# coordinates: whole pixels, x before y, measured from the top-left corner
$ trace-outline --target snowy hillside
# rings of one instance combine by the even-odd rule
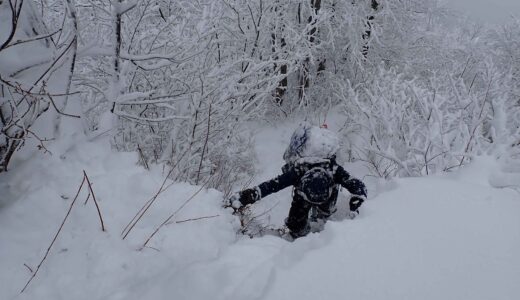
[[[292,243],[273,236],[252,239],[236,233],[239,227],[238,219],[222,208],[222,193],[180,183],[168,186],[124,240],[120,233],[139,210],[159,189],[167,172],[157,167],[149,172],[135,165],[135,154],[110,153],[103,140],[94,142],[73,141],[51,144],[52,157],[35,157],[16,162],[17,171],[0,174],[0,299],[111,299],[376,299],[518,299],[520,295],[520,195],[518,190],[492,187],[490,183],[505,178],[518,181],[518,175],[504,173],[494,159],[482,156],[465,168],[454,173],[426,177],[381,181],[365,177],[369,190],[369,199],[355,220],[344,219],[346,194],[340,196],[340,209],[321,233],[313,233]],[[255,136],[259,172],[251,184],[256,184],[277,174],[282,163],[281,157],[294,124],[282,129],[261,127]],[[20,292],[40,262],[67,212],[82,181],[83,169],[88,174],[107,230],[102,232],[96,207],[90,196],[86,206],[87,188],[83,188],[61,232],[37,274],[24,293]],[[290,205],[290,193],[288,189],[261,200],[253,209],[258,213],[271,209],[263,218],[265,222],[280,225]],[[359,165],[345,165],[346,169],[362,179],[364,170]],[[174,215],[142,249],[145,240],[172,214]]]
[[[377,0],[355,1],[319,0],[149,0],[75,1],[0,0],[0,300],[168,300],[242,299],[457,300],[520,300],[520,46],[520,18],[513,16],[496,26],[475,22],[437,0]],[[325,215],[341,183],[336,211],[324,226],[306,226],[309,203],[320,204]],[[316,126],[295,135],[286,159],[296,153],[306,161],[289,166],[283,176],[256,189],[249,189],[280,174],[286,147],[300,121]],[[294,237],[311,233],[292,242],[276,235],[292,207],[289,226]],[[301,200],[291,207],[291,188],[270,195],[270,191],[294,184]],[[233,210],[246,203],[255,203],[236,214]],[[322,134],[327,126],[335,134]],[[352,180],[345,170],[362,181]]]

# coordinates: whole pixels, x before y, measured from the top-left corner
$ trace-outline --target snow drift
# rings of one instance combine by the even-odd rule
[[[180,183],[171,185],[157,200],[124,241],[120,232],[139,209],[162,186],[164,171],[158,168],[148,172],[135,165],[135,154],[115,154],[102,150],[104,141],[54,144],[53,157],[45,159],[33,158],[18,163],[17,171],[1,175],[0,246],[0,298],[7,299],[365,299],[517,299],[520,294],[520,217],[519,192],[509,188],[495,188],[491,183],[504,175],[493,158],[483,157],[464,169],[452,174],[387,181],[367,180],[371,193],[358,218],[352,221],[342,218],[345,195],[340,198],[340,210],[321,232],[311,234],[292,243],[272,236],[250,239],[236,233],[239,226],[235,217],[221,207],[222,196],[220,192]],[[38,274],[23,294],[19,293],[42,258],[80,184],[83,170],[88,173],[108,231],[102,232],[93,202],[78,201]],[[266,128],[256,136],[260,140],[277,132],[279,137],[257,145],[259,159],[271,159],[255,180],[262,181],[276,174],[289,132]],[[259,212],[277,202],[268,221],[280,225],[290,203],[289,190],[265,198],[255,207]],[[143,243],[158,226],[182,206],[181,210],[142,248]],[[350,165],[346,168],[357,176],[363,175],[358,165]],[[84,201],[88,195],[84,190],[78,198]],[[268,146],[272,152],[259,151]]]

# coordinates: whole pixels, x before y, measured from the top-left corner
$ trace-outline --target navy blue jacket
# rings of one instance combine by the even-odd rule
[[[262,198],[290,186],[299,186],[300,180],[304,172],[300,168],[289,165],[285,165],[282,169],[284,170],[284,173],[271,180],[261,183],[258,187],[260,194],[257,198]],[[367,196],[367,191],[363,182],[353,177],[341,166],[336,163],[335,160],[331,160],[333,177],[334,182],[336,185],[340,185],[348,190],[353,196],[360,196],[364,198]]]

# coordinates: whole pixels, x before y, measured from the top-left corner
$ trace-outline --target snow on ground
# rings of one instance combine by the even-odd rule
[[[221,194],[214,190],[202,190],[179,212],[174,221],[207,216],[217,217],[167,225],[150,241],[150,248],[138,249],[159,224],[200,189],[186,184],[174,184],[164,192],[126,240],[121,239],[120,232],[138,210],[160,187],[165,172],[158,168],[148,172],[135,165],[136,158],[133,154],[109,153],[105,142],[69,142],[52,146],[53,156],[42,159],[39,155],[16,163],[16,168],[0,177],[0,299],[301,299],[519,299],[520,292],[520,193],[510,188],[494,189],[490,182],[506,176],[491,157],[483,157],[464,169],[454,173],[423,178],[398,179],[386,182],[365,178],[369,185],[369,199],[355,220],[341,218],[347,194],[341,196],[343,205],[335,219],[326,224],[324,231],[290,242],[271,236],[253,239],[236,235],[237,220],[221,207]],[[289,123],[283,128],[262,127],[255,135],[259,166],[253,185],[280,174],[283,152],[294,127]],[[85,206],[86,193],[81,194],[61,234],[35,279],[23,294],[18,294],[31,274],[24,263],[34,270],[45,253],[81,182],[83,169],[89,175],[107,227],[107,233],[101,232],[92,198]],[[259,213],[272,208],[266,222],[281,225],[290,205],[290,188],[264,199],[254,207]],[[346,165],[347,170],[363,179],[363,169],[358,165]]]
[[[221,193],[214,190],[201,190],[171,221],[179,221],[202,217],[219,216],[197,221],[170,224],[159,232],[143,251],[138,250],[155,228],[200,189],[186,184],[175,184],[160,195],[153,206],[124,242],[119,234],[143,204],[159,189],[163,180],[163,170],[154,170],[150,173],[135,165],[137,157],[131,153],[108,153],[109,145],[104,141],[94,143],[81,142],[73,146],[56,144],[49,149],[54,156],[18,162],[16,168],[0,177],[1,200],[0,217],[0,299],[11,299],[18,294],[31,274],[24,264],[34,270],[43,256],[67,211],[81,183],[83,169],[88,173],[108,232],[102,232],[95,207],[91,199],[84,205],[87,195],[86,188],[82,193],[50,254],[26,292],[18,297],[22,299],[128,299],[135,292],[141,291],[163,274],[174,274],[194,263],[217,258],[221,251],[236,240],[234,225],[235,220],[221,208]]]

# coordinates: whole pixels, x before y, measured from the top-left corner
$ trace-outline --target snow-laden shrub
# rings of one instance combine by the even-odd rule
[[[520,108],[507,97],[507,78],[501,77],[499,72],[490,63],[482,67],[481,84],[473,82],[469,87],[460,76],[434,74],[428,78],[421,78],[381,66],[367,83],[353,88],[348,83],[342,87],[338,87],[339,95],[344,101],[344,112],[349,120],[344,134],[349,143],[347,147],[351,153],[351,157],[367,162],[374,174],[380,176],[416,176],[425,175],[440,171],[447,171],[461,166],[468,162],[474,155],[495,153],[499,155],[518,150],[518,145],[514,142],[519,138],[518,123]]]
[[[303,112],[307,116],[324,115],[339,102],[344,102],[350,123],[351,155],[370,162],[378,175],[416,175],[451,169],[467,162],[474,153],[486,151],[515,136],[514,106],[511,101],[517,94],[518,67],[504,73],[508,61],[495,58],[517,50],[507,37],[517,34],[513,25],[500,39],[488,37],[488,41],[496,42],[493,58],[486,59],[484,43],[477,41],[483,36],[479,27],[459,27],[445,8],[430,0],[314,1],[247,0],[219,1],[206,0],[108,1],[79,1],[72,2],[41,3],[42,7],[67,8],[65,16],[46,9],[44,16],[52,29],[62,23],[68,27],[63,36],[66,41],[79,34],[76,69],[72,68],[74,91],[80,91],[87,128],[112,134],[114,148],[121,151],[139,151],[141,164],[166,163],[175,168],[171,176],[180,180],[220,187],[252,171],[248,134],[239,130],[244,120],[273,119]],[[507,128],[507,136],[500,133],[499,128]],[[509,92],[501,95],[501,90],[508,87]],[[501,109],[506,117],[499,117]]]
[[[123,6],[115,2],[86,2],[78,6],[80,23],[90,25],[80,28],[82,54],[78,61],[78,67],[74,81],[77,89],[81,90],[85,121],[89,130],[112,135],[113,147],[119,151],[138,151],[141,163],[147,167],[151,163],[164,163],[174,170],[169,174],[173,179],[225,189],[233,181],[252,172],[252,153],[244,148],[250,146],[250,140],[236,130],[245,119],[240,114],[251,100],[258,100],[253,87],[265,94],[270,94],[269,89],[262,89],[257,76],[258,68],[250,67],[251,80],[243,73],[239,75],[240,64],[235,61],[242,59],[245,52],[240,45],[222,41],[228,39],[220,28],[222,12],[226,5],[212,1],[159,1],[123,2]],[[219,71],[233,68],[233,72]],[[242,49],[237,53],[230,50]]]
[[[197,184],[203,184],[216,188],[227,193],[233,184],[238,183],[252,176],[254,168],[254,155],[250,133],[241,126],[244,122],[230,109],[226,110],[226,103],[220,103],[214,99],[200,99],[190,107],[189,117],[179,122],[171,131],[167,144],[162,147],[163,153],[160,161],[176,168],[172,174],[173,178]]]
[[[63,66],[65,59],[70,52],[72,43],[56,37],[58,31],[50,32],[42,22],[41,17],[35,10],[31,1],[0,1],[0,173],[7,171],[9,163],[17,151],[29,140],[36,140],[37,148],[46,150],[45,145],[51,137],[42,135],[34,126],[50,109],[56,111],[62,110],[65,108],[60,104],[65,94],[61,88],[63,79]],[[56,115],[56,119],[60,118]]]
[[[497,113],[502,117],[495,122],[495,129],[494,134],[506,144],[513,146],[510,150],[512,156],[520,159],[520,41],[520,19],[514,18],[509,24],[490,32],[488,39],[494,41],[491,45],[492,49],[495,50],[493,58],[496,68],[502,71],[502,75],[499,80],[502,84],[501,93],[501,97],[494,99]]]
[[[244,0],[219,2],[207,1],[140,1],[124,10],[113,2],[87,3],[78,7],[81,23],[91,25],[79,29],[83,51],[78,63],[78,70],[75,82],[78,88],[84,92],[82,100],[89,129],[98,129],[100,117],[111,111],[115,117],[115,128],[111,131],[116,149],[124,151],[138,151],[144,165],[153,162],[166,162],[175,167],[176,178],[197,183],[220,170],[224,173],[219,180],[212,178],[211,186],[219,186],[224,177],[231,180],[251,171],[252,152],[245,149],[250,144],[247,138],[235,135],[244,120],[264,118],[269,108],[282,111],[286,115],[297,111],[318,109],[331,102],[330,82],[335,81],[342,62],[347,60],[361,62],[361,49],[369,42],[363,36],[367,26],[367,16],[374,10],[364,3],[325,1],[301,1],[291,2],[275,0],[261,1]],[[328,91],[327,101],[320,97],[323,91]],[[229,149],[239,149],[238,153],[229,153]]]
[[[328,82],[334,98],[342,100],[347,123],[343,132],[346,138],[345,152],[350,158],[366,161],[376,176],[416,176],[454,169],[470,161],[474,155],[492,154],[498,157],[518,157],[520,136],[519,70],[518,21],[493,31],[454,16],[446,9],[434,1],[417,0],[405,3],[398,1],[382,1],[382,8],[375,16],[370,51],[367,62],[355,66],[356,73],[343,72]]]

